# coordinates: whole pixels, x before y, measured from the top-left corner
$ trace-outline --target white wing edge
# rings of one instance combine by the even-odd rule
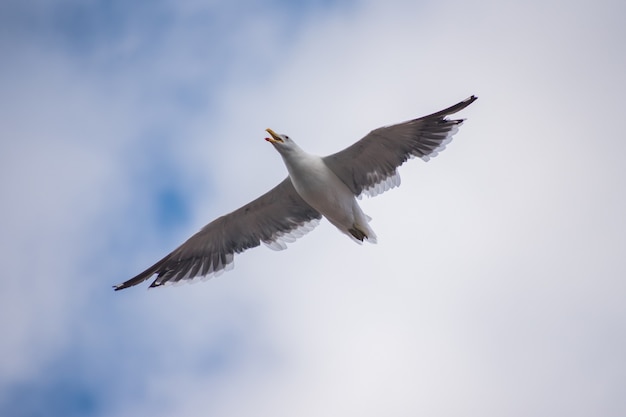
[[[451,130],[448,133],[445,138],[437,148],[433,149],[433,151],[427,155],[422,156],[421,159],[427,162],[432,158],[436,157],[439,153],[443,151],[446,147],[452,140],[454,135],[457,133],[462,122],[453,126]]]
[[[400,175],[396,169],[392,175],[384,176],[376,171],[367,174],[367,180],[374,182],[374,184],[364,189],[357,197],[358,199],[362,199],[364,195],[369,197],[373,197],[378,195],[393,188],[400,186],[401,182]]]
[[[288,232],[280,232],[275,235],[272,240],[266,241],[262,241],[267,247],[273,250],[278,251],[287,249],[287,243],[293,243],[297,239],[303,236],[312,230],[319,225],[321,219],[312,219],[293,229]]]

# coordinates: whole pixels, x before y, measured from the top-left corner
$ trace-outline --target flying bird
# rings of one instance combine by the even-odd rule
[[[478,97],[473,96],[441,111],[419,118],[373,130],[359,141],[337,153],[324,157],[308,154],[288,136],[266,128],[269,137],[265,138],[279,153],[288,171],[288,177],[264,195],[238,209],[211,222],[177,248],[149,268],[125,282],[113,287],[116,291],[136,285],[157,275],[150,288],[197,278],[215,276],[233,268],[234,255],[264,243],[272,249],[280,250],[315,227],[323,217],[354,241],[376,243],[376,236],[369,224],[371,219],[363,212],[356,199],[363,195],[374,196],[401,184],[397,168],[411,157],[418,157],[426,161],[435,156],[450,142],[464,119],[449,120],[446,116],[456,113],[470,105]]]

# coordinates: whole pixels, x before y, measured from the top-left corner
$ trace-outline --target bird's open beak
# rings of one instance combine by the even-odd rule
[[[278,134],[275,133],[272,129],[268,128],[267,127],[266,132],[270,134],[272,136],[269,138],[265,138],[266,141],[273,143],[282,143],[283,141]]]

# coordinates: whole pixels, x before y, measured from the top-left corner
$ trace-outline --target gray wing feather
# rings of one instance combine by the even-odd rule
[[[240,208],[211,222],[173,251],[148,269],[127,281],[114,287],[116,291],[136,285],[150,278],[156,273],[156,278],[150,287],[201,277],[217,275],[232,268],[234,255],[257,246],[262,242],[275,249],[286,249],[285,241],[291,242],[313,228],[321,218],[321,214],[307,204],[294,189],[290,179],[287,178],[277,186],[262,196]]]
[[[356,196],[367,195],[373,196],[399,185],[400,181],[397,168],[411,157],[419,157],[427,161],[445,148],[462,123],[463,119],[453,120],[445,119],[446,116],[460,111],[475,101],[478,97],[472,96],[467,99],[453,106],[430,115],[394,125],[382,127],[372,131],[358,142],[339,152],[323,158],[326,164],[351,190]]]

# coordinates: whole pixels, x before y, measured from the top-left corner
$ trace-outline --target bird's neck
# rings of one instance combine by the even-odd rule
[[[288,152],[281,154],[284,163],[288,171],[290,176],[306,174],[307,170],[309,170],[320,162],[322,158],[309,154],[300,148],[298,146],[297,148],[293,148]]]

